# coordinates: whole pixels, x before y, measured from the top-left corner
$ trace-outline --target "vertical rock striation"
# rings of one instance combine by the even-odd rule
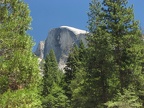
[[[78,45],[81,39],[86,45],[86,34],[87,32],[83,30],[77,29],[72,27],[66,26],[62,26],[58,28],[55,28],[49,31],[47,39],[46,38],[45,42],[41,41],[35,53],[38,57],[42,59],[43,58],[45,58],[47,54],[48,54],[51,49],[53,49],[56,55],[57,60],[59,64],[59,68],[62,69],[63,69],[67,60],[68,55],[70,52],[70,51],[74,44],[77,44]]]
[[[41,59],[43,59],[44,55],[44,49],[45,41],[40,41],[40,42],[35,52],[36,55]]]

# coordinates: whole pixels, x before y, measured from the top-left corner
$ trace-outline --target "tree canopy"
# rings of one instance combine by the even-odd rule
[[[32,38],[32,37],[27,34],[27,30],[29,30],[30,26],[31,18],[29,14],[29,9],[27,4],[20,0],[4,0],[4,2],[0,4],[0,68],[0,98],[0,107],[4,108],[5,107],[13,108],[16,107],[22,108],[25,107],[41,107],[41,102],[39,96],[39,91],[38,87],[41,81],[41,77],[39,73],[38,61],[36,57],[32,52],[32,47],[34,44]]]

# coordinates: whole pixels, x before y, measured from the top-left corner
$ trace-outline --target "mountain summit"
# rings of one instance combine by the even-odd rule
[[[73,27],[65,26],[60,26],[60,27],[52,29],[49,31],[48,36],[45,41],[40,41],[40,42],[35,52],[35,53],[38,57],[42,59],[46,57],[46,56],[52,48],[54,50],[59,66],[60,69],[63,69],[66,63],[68,55],[69,54],[71,49],[74,45],[75,44],[79,45],[80,40],[82,40],[85,45],[86,43],[86,33],[88,33],[84,30],[78,29]]]
[[[67,26],[60,26],[60,28],[64,28],[70,30],[71,31],[76,35],[82,34],[86,34],[87,32],[84,30],[78,29],[73,27]]]

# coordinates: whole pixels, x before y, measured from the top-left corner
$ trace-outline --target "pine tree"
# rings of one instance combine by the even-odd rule
[[[101,10],[101,4],[99,0],[91,0],[90,4],[89,2],[89,6],[88,19],[89,17],[88,22],[88,28],[90,32],[90,33],[94,33],[99,24],[100,24],[101,20],[99,16],[100,16]]]
[[[90,4],[90,12],[88,13],[89,19],[88,23],[90,27],[89,28],[89,32],[87,40],[88,40],[88,49],[89,55],[87,63],[88,69],[87,67],[87,72],[85,84],[85,91],[89,91],[90,92],[86,92],[87,100],[85,104],[86,107],[104,107],[102,104],[106,102],[111,96],[110,95],[110,87],[111,89],[110,81],[109,81],[112,75],[112,70],[111,66],[113,65],[113,58],[111,55],[112,52],[111,51],[112,48],[111,43],[109,39],[110,35],[103,29],[104,24],[105,25],[103,17],[101,16],[102,14],[101,5],[99,1],[97,0],[92,0],[92,1]],[[94,24],[94,28],[93,26]]]
[[[50,52],[46,57],[44,65],[43,80],[43,91],[42,92],[44,93],[41,93],[45,96],[47,96],[50,92],[50,90],[54,82],[57,83],[58,83],[58,79],[59,81],[58,76],[58,67],[54,52],[52,49]]]
[[[86,53],[86,49],[84,43],[81,41],[80,40],[79,46],[79,48],[76,44],[69,55],[65,69],[65,84],[66,82],[65,87],[66,95],[67,95],[70,101],[70,106],[73,107],[81,107],[84,102],[85,99],[83,97],[83,90],[82,90],[84,82],[85,73],[85,69]]]
[[[55,83],[53,83],[53,87],[52,85],[50,93],[46,96],[45,97],[43,100],[43,108],[68,108],[69,107],[67,95],[66,97],[64,90],[63,91],[62,87]]]
[[[17,107],[21,108],[26,107],[41,107],[41,104],[40,99],[38,93],[39,92],[38,87],[41,81],[41,77],[39,73],[38,65],[38,61],[37,59],[32,52],[32,48],[33,44],[32,38],[27,34],[27,30],[29,29],[31,18],[29,15],[29,12],[28,5],[23,2],[24,1],[18,0],[6,0],[2,3],[0,3],[0,55],[0,105],[1,108],[8,107],[13,108]]]
[[[71,101],[72,96],[72,92],[70,86],[71,82],[75,77],[75,72],[77,67],[78,55],[78,47],[76,44],[73,49],[72,50],[72,51],[69,55],[67,60],[66,67],[63,69],[65,69],[64,80],[65,83],[64,88],[66,92],[66,94],[70,101]]]
[[[59,107],[64,108],[68,105],[67,102],[67,98],[64,93],[64,91],[60,85],[61,83],[63,73],[58,69],[58,66],[56,58],[53,50],[50,50],[49,54],[46,57],[44,65],[43,80],[43,85],[42,96],[43,100],[42,98],[43,107],[46,108],[52,108]]]
[[[90,13],[88,14],[90,18],[89,19],[88,23],[90,27],[89,28],[88,43],[89,51],[88,49],[89,54],[89,58],[87,62],[87,76],[85,84],[85,91],[89,91],[90,92],[86,92],[87,100],[87,104],[86,102],[87,107],[106,107],[102,105],[107,101],[112,99],[119,89],[123,94],[123,89],[127,89],[131,86],[135,88],[136,92],[137,92],[142,89],[144,77],[142,73],[143,55],[143,43],[140,30],[138,26],[138,22],[134,20],[133,8],[131,7],[127,7],[127,0],[104,0],[103,3],[102,7],[96,8],[93,7],[100,6],[98,1],[94,0],[92,0],[92,4],[90,4]]]
[[[144,47],[143,49],[144,42],[143,44],[142,35],[139,26],[138,21],[135,21],[134,19],[133,6],[129,7],[127,7],[128,1],[126,0],[104,0],[103,3],[104,6],[103,11],[103,16],[105,16],[105,21],[106,25],[105,29],[111,36],[110,40],[112,41],[113,50],[113,54],[115,67],[115,72],[118,73],[119,76],[118,77],[120,81],[119,85],[122,93],[123,88],[128,89],[129,86],[131,85],[136,87],[136,89],[140,88],[138,86],[142,84],[143,85],[141,82],[144,80],[144,76],[142,73],[142,65],[144,58],[143,53]]]
[[[84,83],[86,75],[86,67],[87,53],[87,49],[82,41],[82,39],[79,44],[79,47],[77,51],[78,55],[77,54],[78,58],[76,62],[76,68],[74,73],[75,77],[75,78],[71,80],[70,89],[71,87],[72,94],[71,104],[72,102],[71,106],[74,108],[79,107],[83,107],[83,105],[85,101],[84,93],[83,91],[84,87]]]
[[[128,90],[124,89],[123,91],[124,91],[122,95],[119,91],[113,100],[109,101],[106,103],[104,104],[109,108],[116,108],[114,107],[121,108],[142,108],[142,104],[139,99],[139,98],[135,92],[134,90],[133,92],[133,89]]]

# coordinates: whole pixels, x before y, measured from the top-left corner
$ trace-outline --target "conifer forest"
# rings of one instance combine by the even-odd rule
[[[31,26],[32,17],[30,15],[30,10],[27,4],[22,0],[0,0],[0,108],[144,108],[144,44],[143,33],[137,20],[135,20],[134,15],[133,6],[128,4],[128,0],[92,0],[89,4],[89,10],[87,14],[88,18],[87,24],[88,32],[86,37],[87,43],[86,47],[82,41],[77,45],[72,48],[63,71],[58,68],[58,64],[56,58],[55,53],[52,48],[40,65],[38,63],[38,58],[32,51],[34,44],[33,38],[27,33]]]

